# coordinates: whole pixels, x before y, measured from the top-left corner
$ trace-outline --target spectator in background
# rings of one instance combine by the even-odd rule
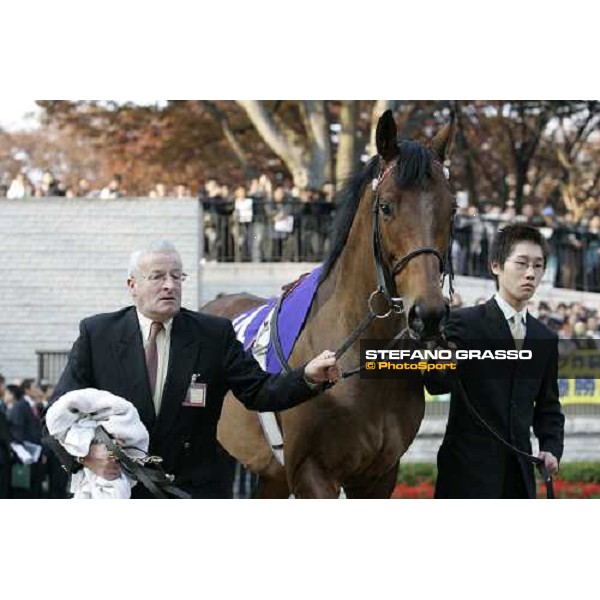
[[[28,420],[27,440],[32,442],[38,445],[42,445],[42,419],[44,397],[42,392],[35,381],[31,378],[27,378],[22,381],[21,388],[23,392],[23,397],[29,406],[33,418]],[[32,498],[41,498],[42,494],[42,482],[45,477],[45,468],[46,458],[43,452],[38,461],[31,465],[31,481],[30,490]]]
[[[457,275],[465,275],[469,273],[469,251],[471,243],[473,225],[471,217],[469,215],[469,206],[465,204],[457,209],[454,221],[454,236],[452,248],[452,258],[454,267]]]
[[[21,442],[26,441],[34,443],[39,443],[39,439],[36,435],[36,425],[33,421],[34,417],[33,413],[29,405],[25,399],[23,390],[20,385],[10,384],[6,386],[4,398],[6,409],[6,415],[8,419],[11,437],[11,441]]]
[[[166,187],[164,183],[157,183],[149,192],[148,196],[152,198],[163,198],[167,197],[167,191]]]
[[[214,199],[218,192],[218,185],[215,179],[209,179],[204,185],[200,187],[199,194],[199,199],[202,203],[203,209],[204,248],[204,258],[210,261],[216,261],[216,246],[217,234],[216,223],[217,219],[216,212],[214,205]]]
[[[244,186],[237,186],[234,191],[234,208],[232,230],[234,245],[234,255],[235,261],[244,261],[249,260],[251,249],[251,240],[253,216],[253,202],[252,198],[248,197]]]
[[[105,199],[111,199],[121,197],[125,195],[125,191],[122,186],[122,176],[119,174],[115,174],[109,183],[108,186],[102,189],[100,194],[100,198]]]
[[[10,448],[10,432],[9,423],[5,411],[4,399],[5,389],[5,380],[4,376],[0,374],[0,499],[10,498],[11,475],[12,452]]]
[[[484,214],[480,215],[478,208],[472,205],[468,209],[468,214],[471,218],[471,242],[469,250],[469,272],[476,277],[488,277],[487,261],[488,245],[488,230],[490,223],[484,217],[489,209],[484,209]]]
[[[6,193],[6,197],[10,199],[20,199],[31,196],[32,190],[31,184],[29,182],[24,173],[18,173],[11,183]]]
[[[584,270],[584,289],[588,291],[596,292],[600,291],[600,215],[594,215],[590,220],[588,226],[588,230],[585,235],[584,254],[584,260],[583,264]]]
[[[529,203],[524,203],[521,208],[520,214],[514,219],[518,222],[526,223],[530,223],[533,218],[534,214],[535,214],[533,205]]]
[[[184,183],[179,183],[181,184],[177,184],[175,188],[174,195],[177,198],[187,198],[191,197],[191,193],[189,187]]]
[[[10,447],[10,431],[9,424],[2,401],[0,400],[0,499],[5,499],[10,498],[12,453]],[[0,399],[5,394],[3,390]],[[2,383],[2,389],[5,385]],[[0,377],[3,381],[1,374]]]
[[[293,254],[290,243],[294,229],[293,201],[283,186],[277,186],[274,191],[272,201],[268,204],[267,209],[270,221],[270,229],[271,255],[274,262],[291,260]]]
[[[43,174],[40,184],[36,189],[35,195],[38,197],[64,197],[66,194],[66,190],[59,180],[56,178],[50,170],[46,170]]]
[[[43,455],[45,459],[45,472],[48,477],[48,498],[53,499],[65,499],[71,497],[68,492],[69,476],[52,450],[43,440],[42,444],[43,448]],[[41,384],[40,388],[42,395],[40,403],[43,414],[48,406],[54,391],[54,386],[47,384]]]
[[[260,262],[264,260],[268,252],[266,247],[269,243],[268,234],[266,206],[271,201],[272,185],[270,180],[266,175],[262,175],[257,179],[253,179],[250,184],[248,195],[252,200],[252,207],[253,217],[251,231],[251,246],[250,250],[252,262]]]
[[[77,186],[74,191],[76,197],[84,198],[91,197],[95,194],[91,189],[89,181],[85,178],[80,178],[78,182]]]

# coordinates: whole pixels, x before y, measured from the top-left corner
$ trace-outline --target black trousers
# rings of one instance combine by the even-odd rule
[[[507,459],[503,477],[502,499],[527,499],[528,495],[526,489],[522,470],[517,458],[511,454]]]
[[[0,499],[7,499],[11,497],[11,466],[9,462],[5,463],[0,463]]]

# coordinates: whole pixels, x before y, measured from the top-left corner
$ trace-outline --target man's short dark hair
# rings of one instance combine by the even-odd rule
[[[5,377],[1,374],[0,375],[0,385],[4,385],[6,381]]]
[[[10,384],[6,386],[7,391],[8,391],[13,394],[16,400],[20,400],[24,395],[23,388],[20,386],[12,384]]]
[[[506,260],[510,255],[515,245],[521,242],[530,242],[540,247],[542,251],[544,263],[544,267],[546,267],[549,250],[546,241],[538,229],[529,225],[519,223],[507,225],[498,230],[492,243],[489,260],[490,265],[496,261],[502,269]],[[496,276],[492,274],[496,282],[498,287],[498,281]]]
[[[27,378],[22,381],[21,387],[23,391],[24,392],[25,392],[34,384],[35,380],[31,378]]]

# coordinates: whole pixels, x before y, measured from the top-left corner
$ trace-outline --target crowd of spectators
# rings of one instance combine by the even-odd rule
[[[504,210],[492,203],[482,203],[480,208],[465,204],[458,209],[455,221],[455,237],[453,247],[453,263],[457,274],[488,278],[491,276],[487,267],[488,253],[493,238],[498,228],[509,222],[523,222],[538,227],[548,242],[550,249],[550,256],[545,277],[546,281],[558,287],[600,292],[600,202],[592,200],[583,207],[581,215],[577,219],[571,211],[559,216],[550,204],[537,209],[531,204],[526,202],[518,213],[510,200]]]
[[[321,190],[302,189],[281,183],[274,185],[265,174],[243,185],[238,186],[230,193],[229,187],[212,178],[202,187],[199,194],[204,210],[205,259],[209,261],[295,262],[300,261],[319,262],[327,251],[334,208],[334,187],[326,183]]]
[[[116,174],[103,186],[95,187],[87,178],[80,178],[75,185],[67,185],[47,169],[42,175],[38,183],[34,183],[25,173],[18,173],[12,180],[0,182],[0,197],[5,197],[9,199],[20,199],[28,197],[37,197],[99,198],[106,199],[123,197],[128,195],[121,174]],[[161,198],[174,197],[179,198],[191,196],[190,188],[184,182],[171,187],[159,182],[150,187],[144,194],[149,197]]]
[[[600,343],[595,342],[600,340],[600,303],[598,306],[586,305],[578,301],[569,303],[563,302],[551,302],[530,300],[527,307],[529,312],[556,333],[561,340],[570,340],[577,341],[577,347],[593,349],[600,348]],[[460,293],[454,293],[450,308],[455,309],[465,306]],[[472,303],[476,305],[486,303],[489,298],[479,297]]]
[[[16,380],[7,384],[4,376],[0,375],[0,498],[67,498],[68,476],[52,452],[47,448],[42,439],[42,417],[54,388],[46,384],[39,384],[33,379]]]
[[[204,257],[208,261],[294,262],[298,261],[317,262],[326,254],[331,235],[332,218],[335,212],[334,186],[328,182],[320,189],[300,189],[284,178],[273,179],[265,174],[234,187],[210,178],[194,190],[184,182],[171,187],[159,182],[149,187],[145,195],[155,198],[199,197],[204,209]],[[508,222],[524,222],[539,227],[552,249],[545,276],[545,282],[558,287],[600,292],[600,200],[590,199],[581,209],[577,217],[570,211],[559,215],[550,204],[542,205],[525,202],[519,211],[510,199],[503,208],[496,203],[483,200],[476,207],[465,200],[464,194],[459,193],[452,251],[455,274],[490,278],[487,262],[491,242],[498,228]],[[117,174],[103,187],[94,188],[87,179],[80,179],[76,186],[66,187],[49,171],[45,171],[38,185],[33,185],[23,173],[17,174],[9,185],[0,186],[0,196],[16,199],[28,196],[42,197],[53,196],[115,198],[128,195],[121,176]]]

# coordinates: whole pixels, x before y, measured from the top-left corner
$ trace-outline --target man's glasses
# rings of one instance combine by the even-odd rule
[[[167,273],[161,272],[154,272],[147,275],[145,274],[139,274],[140,278],[145,279],[153,284],[164,283],[170,275],[173,282],[178,283],[185,281],[188,276],[186,273],[176,271],[176,272]]]
[[[533,268],[535,273],[541,273],[544,269],[544,264],[540,262],[529,262],[522,260],[509,260],[506,262],[512,262],[516,267],[517,271],[527,271],[529,267]]]

